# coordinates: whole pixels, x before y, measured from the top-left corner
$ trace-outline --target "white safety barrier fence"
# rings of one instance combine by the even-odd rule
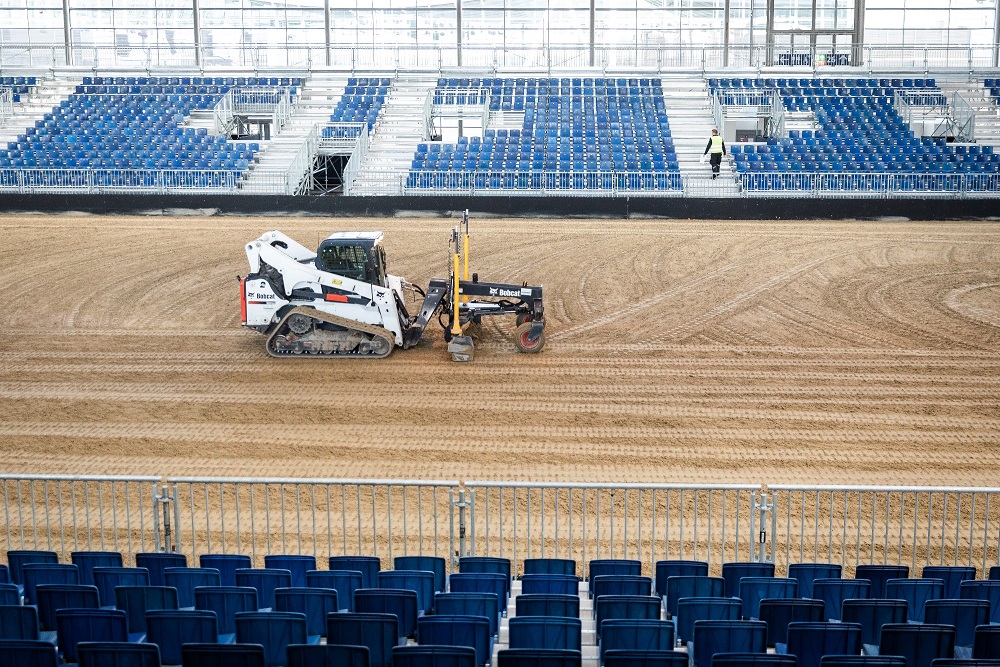
[[[203,553],[245,553],[259,567],[268,553],[312,554],[321,562],[333,555],[377,555],[388,569],[397,555],[502,556],[519,565],[526,558],[570,558],[581,564],[600,558],[640,559],[645,573],[652,573],[657,560],[688,559],[707,561],[716,574],[724,561],[775,561],[779,571],[794,562],[828,562],[842,564],[847,577],[861,564],[903,564],[916,574],[923,565],[972,565],[984,576],[990,566],[1000,563],[1000,488],[775,485],[609,484],[535,483],[438,480],[287,479],[183,477],[122,477],[0,474],[4,504],[0,554],[12,549],[52,549],[66,559],[73,550],[119,550],[126,554],[157,550],[184,552],[192,563]]]
[[[243,86],[231,88],[223,95],[213,109],[214,134],[221,135],[227,134],[234,128],[238,116],[257,118],[269,115],[271,135],[278,134],[292,113],[290,89],[286,87]]]
[[[736,176],[744,197],[897,198],[926,197],[945,198],[992,198],[1000,196],[1000,174],[911,173],[897,172],[892,173],[810,172],[789,171],[777,173],[741,173]]]
[[[406,177],[402,193],[410,195],[500,194],[505,195],[538,196],[557,194],[563,196],[645,196],[678,197],[683,196],[682,181],[679,172],[536,172],[488,171],[437,172],[412,172]]]
[[[240,172],[228,170],[88,169],[24,168],[0,168],[0,192],[40,193],[49,192],[118,193],[178,193],[193,192],[238,193],[237,186],[240,181]]]

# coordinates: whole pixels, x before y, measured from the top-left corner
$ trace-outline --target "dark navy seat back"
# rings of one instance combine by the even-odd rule
[[[42,631],[56,631],[56,611],[60,609],[74,608],[83,609],[96,609],[100,607],[99,597],[97,589],[94,585],[41,585],[36,588],[38,619]]]
[[[954,654],[955,627],[941,625],[887,624],[882,627],[879,654],[904,656],[908,667],[930,667],[933,660],[937,658],[951,658]]]
[[[521,578],[522,594],[546,594],[579,595],[579,578],[574,575],[554,574],[526,574]]]
[[[969,659],[947,658],[938,658],[931,662],[932,667],[1000,667],[1000,659]]]
[[[767,642],[769,647],[774,647],[779,644],[787,644],[787,629],[790,623],[797,622],[820,622],[824,620],[824,603],[818,600],[799,598],[792,599],[764,599],[760,601],[759,618],[768,625]]]
[[[94,585],[93,570],[96,567],[123,567],[123,562],[122,553],[115,551],[110,552],[102,551],[73,551],[71,554],[71,562],[79,567],[79,583],[82,585]]]
[[[0,583],[0,606],[6,606],[19,605],[21,602],[21,596],[16,584],[10,583]],[[36,595],[38,594],[36,587]]]
[[[666,600],[665,605],[667,613],[671,616],[677,615],[678,600],[682,598],[705,598],[724,597],[724,580],[720,577],[712,577],[684,575],[669,577],[666,584]]]
[[[459,573],[471,573],[498,574],[504,576],[506,598],[509,599],[511,587],[511,564],[509,559],[504,558],[486,557],[467,556],[459,558]],[[506,606],[507,599],[503,602]]]
[[[354,593],[357,589],[362,588],[362,574],[358,571],[339,570],[323,571],[315,570],[307,573],[306,578],[307,587],[327,588],[336,590],[338,594],[338,603],[343,611],[354,611]]]
[[[888,624],[905,623],[907,619],[907,605],[905,600],[865,599],[851,600],[844,600],[842,620],[846,622],[860,624],[862,629],[862,642],[868,653],[873,653],[869,647],[878,647],[880,639],[882,626]]]
[[[870,597],[875,599],[886,598],[885,585],[888,580],[893,579],[904,579],[909,577],[909,567],[904,565],[865,565],[863,564],[856,567],[855,579],[870,581],[872,585],[870,593]]]
[[[788,599],[797,597],[797,590],[798,582],[794,579],[767,577],[744,577],[740,580],[739,591],[739,596],[743,603],[742,614],[745,618],[755,619],[759,617],[760,600],[765,599]]]
[[[975,580],[977,575],[977,568],[973,566],[944,566],[940,565],[936,566],[929,565],[922,568],[921,577],[927,579],[941,579],[944,583],[945,589],[941,599],[955,599],[960,597],[960,586],[962,581],[971,580]]]
[[[0,667],[58,667],[58,656],[56,648],[52,643],[42,640],[21,640],[1,639],[0,644]]]
[[[750,653],[766,653],[766,624],[760,621],[701,620],[695,623],[694,638],[693,667],[710,667],[712,658],[717,653],[745,652]]]
[[[427,644],[471,647],[475,649],[477,666],[481,666],[490,661],[491,657],[490,646],[491,646],[489,620],[485,617],[436,615],[420,617],[417,624],[417,638],[419,644]]]
[[[434,571],[401,570],[378,572],[377,587],[383,589],[399,589],[410,590],[416,593],[418,612],[426,613],[433,609],[434,595]]]
[[[16,584],[23,585],[22,571],[23,565],[30,563],[43,564],[59,564],[58,554],[54,551],[32,550],[11,550],[7,552],[7,560],[11,581]]]
[[[516,616],[558,616],[576,618],[580,618],[580,597],[573,595],[551,595],[523,594],[515,597]]]
[[[483,616],[490,620],[491,635],[498,635],[500,622],[499,618],[497,597],[496,593],[461,593],[450,592],[435,594],[435,609],[437,614],[455,616]],[[519,606],[516,614],[521,615]],[[524,598],[522,594],[517,600]]]
[[[861,628],[859,624],[852,623],[810,622],[797,622],[789,624],[788,631],[787,654],[797,656],[799,667],[819,667],[821,658],[826,655],[859,655],[861,651]]]
[[[115,588],[116,607],[126,613],[129,635],[146,633],[146,612],[153,610],[178,610],[177,593],[175,588],[160,586],[120,586]]]
[[[392,651],[392,661],[393,667],[476,667],[476,653],[474,648],[461,646],[427,645],[412,645],[406,646],[394,647]]]
[[[580,618],[536,616],[534,617],[516,617],[509,619],[509,648],[549,649],[570,650],[582,650],[582,623]]]
[[[369,667],[370,658],[368,648],[363,646],[316,645],[300,644],[290,644],[287,648],[288,667]]]
[[[503,615],[507,605],[507,588],[508,584],[503,574],[487,573],[456,573],[449,576],[449,591],[454,592],[487,592],[496,594],[498,599],[498,614]]]
[[[343,570],[360,572],[362,576],[362,588],[372,588],[377,586],[377,577],[378,573],[381,569],[381,563],[379,558],[372,556],[332,556],[328,558],[329,570]]]
[[[76,647],[79,643],[91,641],[108,642],[126,642],[128,638],[126,613],[120,610],[102,609],[93,610],[87,609],[65,609],[57,611],[58,648],[65,662],[73,663],[77,661]]]
[[[196,587],[195,592],[196,610],[213,611],[217,615],[218,631],[221,636],[236,633],[235,618],[236,613],[259,610],[257,590],[251,587],[221,586],[219,587]]]
[[[265,667],[265,656],[263,646],[256,644],[200,644],[193,643],[183,645],[182,650],[184,667]]]
[[[161,659],[158,647],[153,644],[141,644],[125,642],[81,642],[77,647],[78,667],[160,667]]]
[[[434,573],[434,592],[443,592],[446,590],[447,564],[444,558],[432,556],[399,556],[394,559],[393,566],[395,570],[407,570],[430,571]]]
[[[288,570],[291,576],[291,587],[306,587],[306,576],[308,571],[317,570],[315,556],[303,555],[265,555],[264,559],[265,569]]]
[[[703,561],[687,560],[662,560],[655,563],[655,585],[657,595],[662,598],[667,595],[667,578],[677,576],[687,576],[704,577],[708,576],[708,563]]]
[[[287,570],[242,568],[235,571],[236,585],[240,587],[252,587],[258,591],[258,602],[260,609],[269,609],[274,607],[274,590],[278,588],[286,588],[291,587],[291,573]]]
[[[893,579],[886,582],[885,590],[887,599],[903,599],[908,602],[907,620],[913,622],[923,622],[925,605],[929,600],[942,599],[944,591],[944,583],[942,579]]]
[[[678,639],[685,643],[694,642],[694,629],[696,621],[707,620],[739,620],[742,607],[741,600],[730,598],[682,598],[678,603],[676,618],[676,632]]]
[[[991,566],[988,575],[987,580],[1000,580],[1000,564],[995,566]]]
[[[287,665],[287,645],[292,644],[306,644],[306,617],[300,613],[271,611],[269,612],[256,611],[236,613],[236,635],[237,643],[260,644],[264,649],[266,667],[277,667]]]
[[[355,593],[355,610],[360,613],[386,613],[395,615],[399,620],[399,628],[400,636],[411,636],[415,633],[419,614],[418,609],[417,595],[414,591],[399,589],[358,589]]]
[[[974,641],[972,657],[978,659],[1000,659],[1000,625],[988,625],[984,624],[975,628],[974,633]]]
[[[193,608],[195,604],[194,589],[200,586],[221,586],[221,575],[219,571],[213,568],[198,568],[178,567],[178,568],[164,568],[164,577],[165,585],[173,587],[177,589],[179,608]]]
[[[623,559],[594,559],[589,562],[588,567],[588,590],[591,597],[593,597],[594,593],[593,585],[595,577],[607,575],[612,575],[641,576],[641,561],[637,560]]]
[[[34,607],[28,606],[13,605],[0,607],[0,640],[39,640],[39,620],[37,611]]]
[[[600,654],[602,661],[608,650],[673,651],[675,635],[673,623],[669,621],[648,619],[638,620],[611,619],[603,622],[601,632]]]
[[[79,570],[76,565],[68,564],[29,563],[22,566],[24,604],[36,604],[35,590],[36,586],[45,584],[62,585],[79,585]]]
[[[866,580],[838,579],[815,579],[813,583],[813,598],[824,601],[824,612],[826,620],[840,620],[842,616],[843,601],[850,599],[868,599],[870,595],[871,583]]]
[[[632,575],[600,575],[592,579],[591,589],[594,596],[607,595],[652,595],[652,580],[647,577]]]
[[[820,663],[821,667],[906,667],[906,662],[905,658],[898,656],[823,656]]]
[[[169,567],[187,567],[187,559],[185,555],[176,553],[156,553],[138,553],[135,555],[136,567],[145,567],[149,572],[149,581],[151,586],[161,586],[165,585],[164,570]]]
[[[275,611],[282,611],[303,613],[306,618],[307,636],[323,636],[326,632],[326,620],[327,614],[339,611],[337,590],[333,589],[311,588],[305,587],[275,588]]]
[[[504,649],[497,652],[497,667],[581,667],[582,663],[581,651],[542,649]]]
[[[604,620],[620,618],[621,619],[660,619],[660,600],[651,596],[619,596],[607,595],[595,598],[595,612],[597,636],[600,639],[601,625]]]
[[[724,597],[738,597],[740,580],[745,577],[774,577],[774,563],[738,562],[730,562],[722,564],[722,577],[724,581]]]
[[[13,582],[11,578],[10,571],[9,567],[5,564],[0,564],[0,584],[12,584]]]
[[[544,558],[528,558],[523,561],[524,575],[535,574],[555,574],[572,576],[576,577],[576,561],[572,559]]]
[[[996,580],[979,581],[966,581],[961,583],[960,588],[960,597],[963,599],[981,599],[990,602],[990,623],[1000,623],[1000,581]]]
[[[787,566],[787,577],[798,580],[798,596],[805,598],[814,598],[813,591],[813,582],[817,579],[839,579],[842,575],[842,566],[838,564],[826,563],[794,563]]]
[[[940,625],[953,625],[956,629],[956,653],[962,646],[971,656],[971,648],[974,642],[977,626],[989,624],[989,603],[984,600],[960,599],[940,599],[927,601],[924,611],[924,623]]]
[[[371,667],[390,667],[392,659],[392,647],[399,645],[400,636],[398,619],[394,614],[340,613],[327,615],[327,645],[343,645],[364,646],[369,649],[370,663]]]
[[[786,655],[751,653],[719,653],[713,656],[711,663],[712,667],[794,667],[798,664],[796,656]]]
[[[252,563],[249,556],[241,554],[204,554],[200,556],[199,564],[203,568],[211,568],[220,571],[221,586],[237,586],[236,582],[235,573],[237,569],[248,569],[252,567]]]
[[[116,567],[95,567],[93,570],[94,584],[98,589],[101,607],[112,607],[116,605],[115,588],[119,586],[149,586],[149,572],[144,568]]]
[[[214,612],[193,610],[153,610],[146,613],[146,641],[159,646],[161,663],[168,665],[182,664],[182,645],[188,643],[213,643],[218,641],[218,622]]]

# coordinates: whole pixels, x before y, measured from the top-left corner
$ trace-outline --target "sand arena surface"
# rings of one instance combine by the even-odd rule
[[[0,340],[0,458],[4,472],[604,481],[996,485],[1000,413],[1000,226],[994,223],[620,221],[616,220],[472,220],[473,269],[485,280],[544,284],[548,343],[540,355],[518,355],[510,339],[512,320],[483,324],[474,364],[450,363],[438,326],[431,324],[421,345],[382,361],[273,359],[264,352],[264,336],[240,328],[237,275],[248,272],[242,244],[275,227],[311,248],[331,230],[383,229],[391,271],[421,285],[447,271],[447,242],[454,220],[424,219],[1,217],[0,288],[4,333]]]

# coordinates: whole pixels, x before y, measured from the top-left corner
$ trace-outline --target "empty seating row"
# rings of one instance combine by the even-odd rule
[[[809,88],[851,88],[936,88],[936,81],[932,78],[902,78],[894,79],[878,78],[771,78],[709,78],[708,83],[710,90],[721,89],[769,89],[790,87]]]
[[[114,76],[110,77],[83,77],[83,85],[120,85],[136,86],[156,85],[173,86],[210,85],[229,87],[240,86],[301,86],[303,80],[298,77],[147,77]]]

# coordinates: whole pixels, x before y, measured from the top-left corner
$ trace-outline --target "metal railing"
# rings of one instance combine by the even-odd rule
[[[737,175],[743,196],[754,197],[888,198],[925,197],[952,198],[992,198],[1000,196],[1000,174],[947,174],[918,173],[782,172],[778,173],[742,173]]]
[[[315,157],[317,153],[322,124],[317,124],[304,138],[302,143],[289,164],[282,186],[281,194],[295,195],[304,194],[311,186],[310,178]]]
[[[975,111],[966,99],[959,93],[955,92],[952,97],[951,112],[954,125],[954,136],[956,141],[961,142],[971,142],[975,141],[975,124],[976,118]]]
[[[767,137],[778,138],[786,137],[785,124],[785,110],[783,101],[779,93],[776,90],[771,100],[770,107],[765,126],[765,133]]]
[[[22,168],[6,167],[0,169],[0,191],[27,193],[83,192],[91,194],[108,193],[177,193],[203,191],[237,194],[241,173],[227,170],[183,170],[76,168]]]
[[[287,121],[292,111],[290,91],[289,87],[238,87],[230,88],[220,99],[213,109],[214,135],[226,135],[235,127],[237,116],[270,116],[271,134],[278,134]]]
[[[0,120],[5,120],[9,118],[13,115],[13,90],[10,88],[0,88]]]
[[[555,172],[490,171],[435,172],[410,172],[406,177],[401,194],[416,195],[466,194],[473,195],[509,195],[540,196],[552,194],[580,196],[640,196],[679,197],[684,195],[681,177],[677,172]]]
[[[268,553],[312,554],[319,559],[335,555],[376,555],[389,568],[397,555],[448,556],[475,555],[510,558],[516,571],[525,558],[570,558],[583,565],[596,558],[628,558],[642,561],[644,572],[652,573],[657,559],[705,560],[716,575],[728,561],[775,561],[779,572],[793,562],[839,562],[849,577],[859,564],[905,564],[915,574],[921,565],[975,565],[984,577],[989,564],[1000,563],[1000,488],[718,484],[632,484],[425,480],[173,477],[134,477],[0,474],[4,503],[0,553],[13,549],[55,549],[65,561],[73,550],[116,550],[127,554],[163,550],[182,552],[195,564],[204,553],[245,553],[259,567]]]
[[[344,168],[342,176],[343,189],[344,195],[349,195],[354,194],[353,187],[364,161],[367,156],[370,144],[370,135],[368,129],[367,124],[362,124],[361,131],[357,134],[354,146],[350,153],[350,157]]]

